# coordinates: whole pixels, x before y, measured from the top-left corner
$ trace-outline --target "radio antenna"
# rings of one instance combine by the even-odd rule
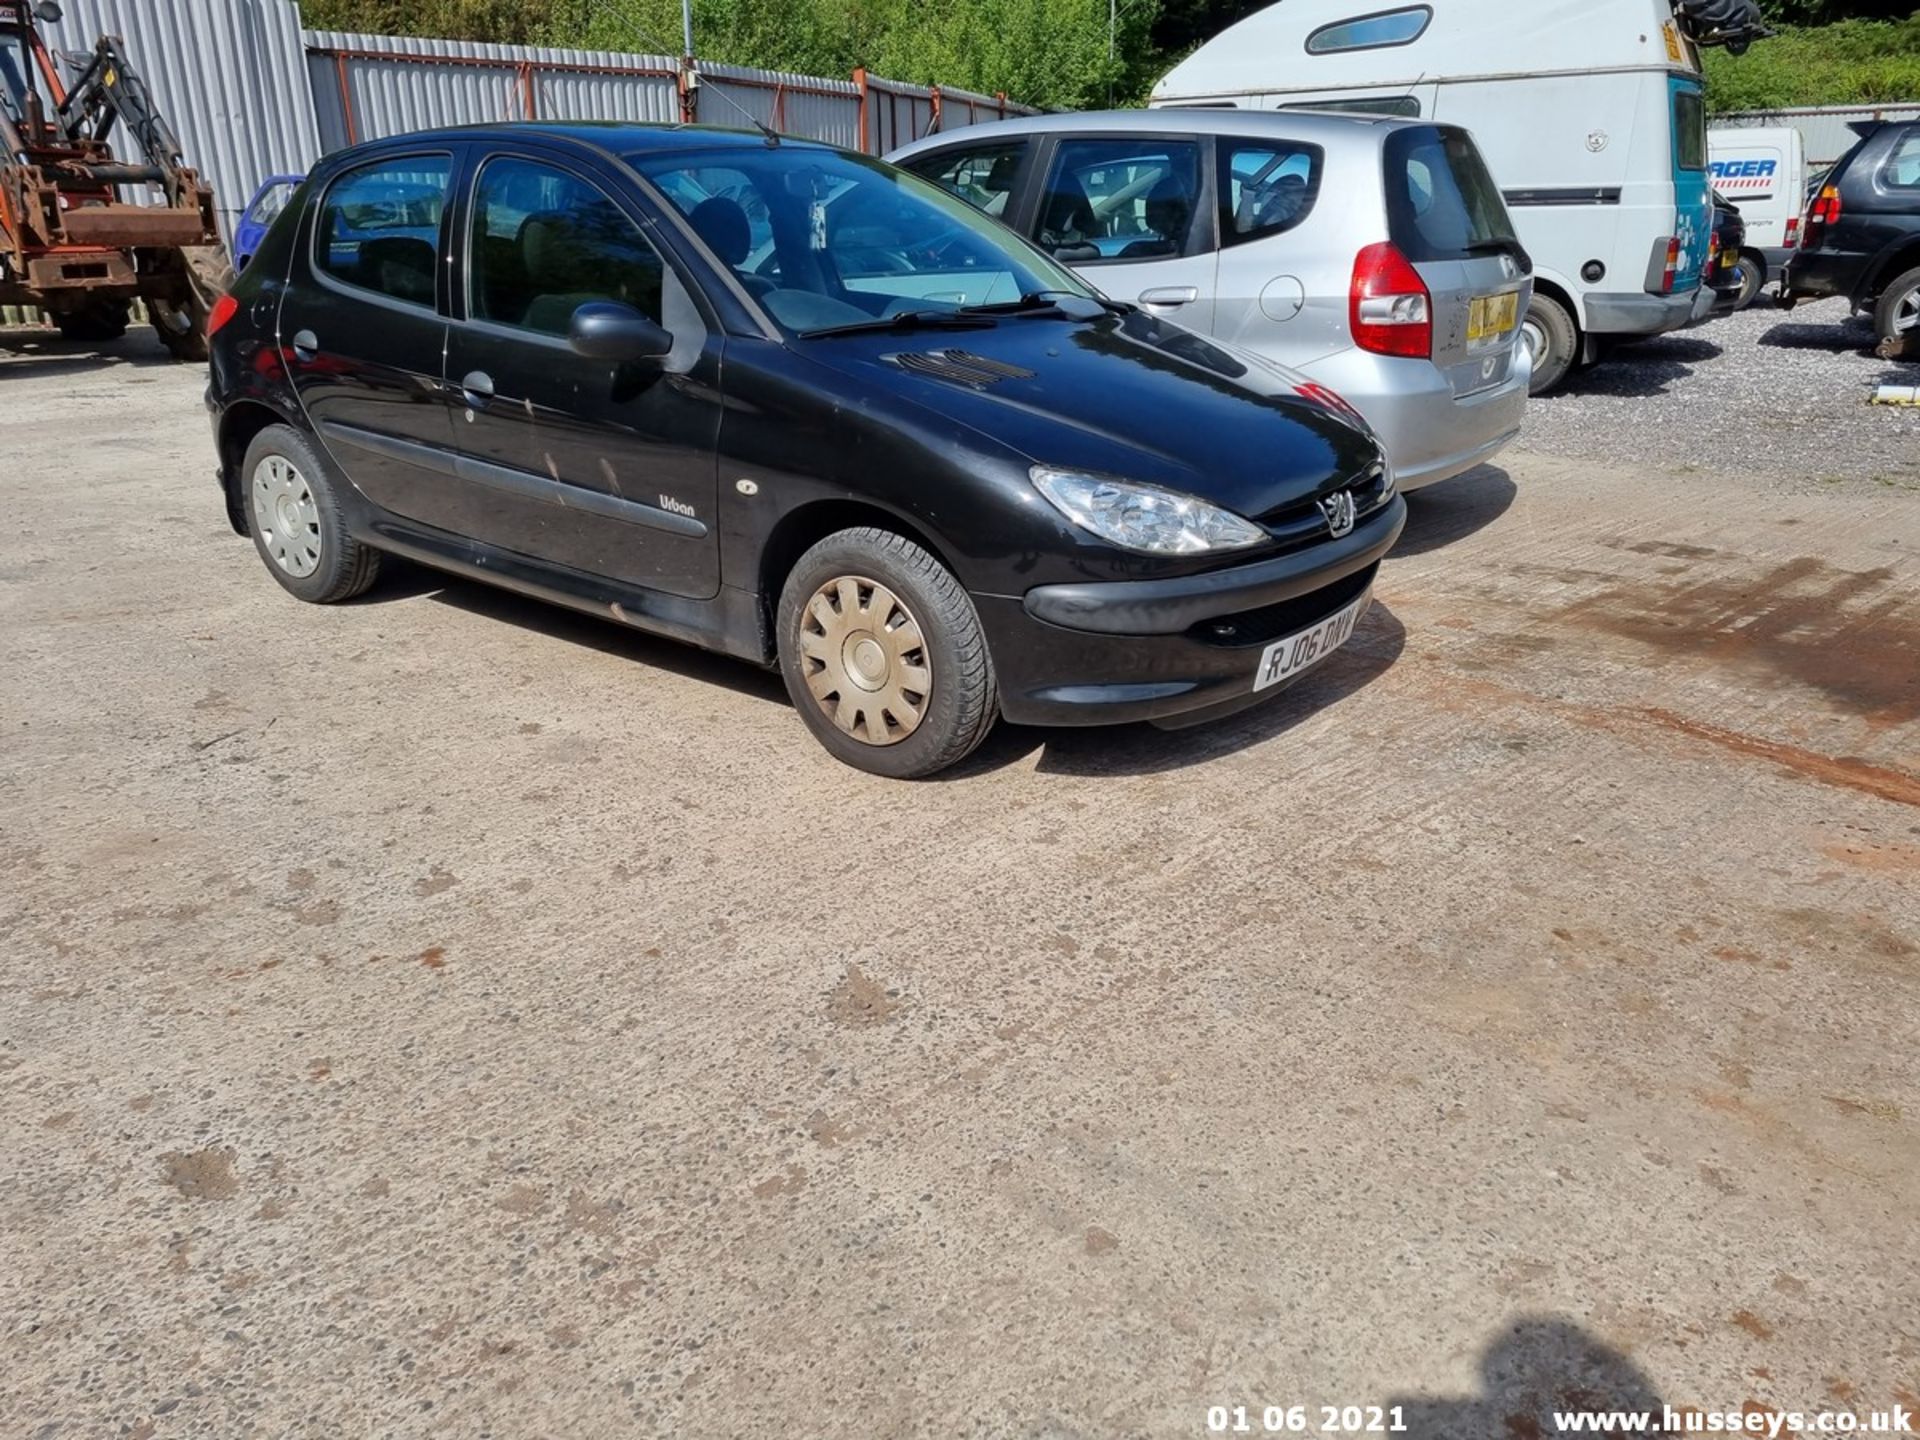
[[[644,45],[659,54],[671,53],[669,47],[660,45],[657,38],[648,34],[635,22],[624,8],[616,10],[610,6],[603,6],[601,11],[631,32]],[[770,148],[778,147],[781,138],[779,134],[724,91],[713,92],[746,119],[765,139]],[[696,75],[691,47],[692,33],[690,0],[683,0],[683,35],[686,47],[683,52],[684,62],[692,73]]]

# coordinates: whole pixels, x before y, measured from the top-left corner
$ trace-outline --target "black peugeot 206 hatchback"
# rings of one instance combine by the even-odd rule
[[[1204,720],[1273,694],[1349,638],[1406,512],[1373,438],[1337,396],[1091,290],[1072,273],[960,200],[883,162],[818,144],[693,126],[511,125],[411,134],[335,153],[313,172],[212,319],[210,405],[228,514],[287,592],[323,604],[362,593],[391,553],[780,669],[800,717],[833,755],[882,776],[925,776],[967,756],[998,718],[1048,724]]]

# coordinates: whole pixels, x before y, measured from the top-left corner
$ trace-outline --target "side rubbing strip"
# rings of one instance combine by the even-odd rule
[[[1555,188],[1509,190],[1501,192],[1506,204],[1513,207],[1575,205],[1616,205],[1621,202],[1622,192],[1621,187],[1567,187]]]
[[[454,456],[446,449],[336,422],[322,422],[317,426],[323,439],[421,468],[447,474],[455,473]]]
[[[460,478],[566,508],[583,511],[621,522],[634,524],[689,538],[706,537],[710,527],[698,519],[583,487],[559,482],[545,476],[460,455],[453,470]]]

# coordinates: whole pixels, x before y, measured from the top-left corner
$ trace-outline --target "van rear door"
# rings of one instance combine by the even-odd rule
[[[1382,150],[1389,238],[1419,274],[1429,293],[1432,330],[1432,359],[1459,397],[1505,382],[1518,352],[1521,320],[1530,297],[1532,263],[1517,238],[1499,191],[1469,133],[1455,126],[1408,126],[1392,132]]]

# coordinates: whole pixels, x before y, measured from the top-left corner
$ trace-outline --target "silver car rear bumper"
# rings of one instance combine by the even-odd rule
[[[1404,492],[1450,478],[1492,458],[1520,433],[1532,363],[1523,345],[1517,347],[1509,375],[1497,386],[1456,398],[1442,373],[1426,360],[1381,356],[1353,348],[1296,368],[1336,391],[1358,409],[1371,425],[1388,455],[1397,486]]]

